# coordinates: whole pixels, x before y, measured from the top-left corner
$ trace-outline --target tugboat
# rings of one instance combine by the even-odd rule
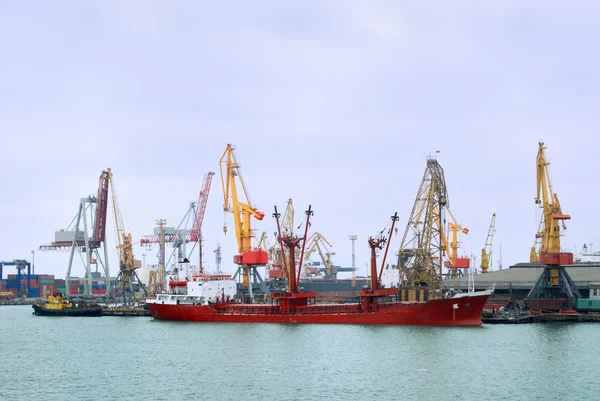
[[[52,295],[50,295],[45,303],[37,303],[32,305],[34,310],[33,314],[40,316],[102,316],[102,310],[100,306],[96,305],[88,305],[83,302],[79,302],[78,304],[74,304],[70,301],[63,298],[63,294],[59,291],[55,291]]]

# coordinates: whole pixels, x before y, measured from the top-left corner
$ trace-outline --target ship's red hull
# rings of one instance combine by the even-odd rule
[[[377,325],[432,325],[477,326],[481,325],[481,313],[490,294],[486,294],[457,298],[434,300],[422,303],[385,303],[374,305],[374,309],[370,311],[362,311],[358,304],[322,305],[311,305],[300,308],[294,313],[283,314],[278,312],[277,306],[228,303],[208,305],[174,305],[154,303],[147,304],[149,310],[154,319],[160,320],[213,322],[291,323],[306,324],[354,324]]]

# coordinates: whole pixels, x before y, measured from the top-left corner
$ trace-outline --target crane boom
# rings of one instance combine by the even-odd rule
[[[553,192],[553,188],[550,179],[548,165],[550,164],[547,160],[545,154],[545,147],[543,142],[539,142],[539,146],[536,161],[536,173],[537,179],[535,203],[539,205],[543,210],[542,222],[536,237],[540,239],[540,245],[539,252],[532,248],[531,257],[538,254],[543,264],[557,264],[555,259],[549,263],[548,257],[542,257],[543,254],[558,254],[561,252],[560,241],[560,229],[567,229],[564,220],[570,219],[569,215],[563,214],[557,194]]]
[[[205,212],[212,179],[215,173],[213,172],[209,172],[204,176],[202,188],[199,195],[195,217],[190,240],[196,242],[200,240],[200,233],[202,225]]]
[[[544,268],[538,279],[527,295],[527,302],[530,307],[534,306],[535,302],[538,298],[560,298],[564,296],[567,302],[560,302],[559,308],[565,307],[572,310],[575,306],[577,299],[582,295],[564,267],[573,264],[573,254],[569,252],[561,252],[560,242],[561,230],[567,229],[564,220],[570,219],[570,216],[562,213],[561,207],[557,194],[553,192],[548,167],[549,163],[546,158],[544,142],[539,142],[536,160],[536,193],[535,202],[543,211],[539,230],[536,234],[536,246],[539,239],[539,251],[532,247],[530,256],[531,260],[543,264]]]
[[[141,282],[135,271],[137,268],[141,267],[140,261],[134,261],[132,237],[131,233],[126,233],[124,227],[119,205],[117,194],[114,186],[112,170],[107,168],[109,186],[111,190],[115,229],[116,233],[117,250],[119,255],[119,266],[120,270],[115,282],[115,288],[121,293],[124,305],[129,305],[137,301],[137,290],[141,289],[146,296],[147,292],[145,287]],[[135,284],[137,281],[137,289]]]
[[[448,221],[448,237],[450,237],[450,232],[452,232],[452,240],[450,248],[451,276],[452,280],[456,278],[456,273],[458,253],[458,240],[457,235],[459,230],[464,234],[468,234],[469,230],[457,224]]]
[[[94,229],[94,241],[100,242],[104,242],[105,238],[105,234],[107,217],[108,193],[109,182],[108,177],[108,172],[103,170],[99,178],[99,183],[97,197],[97,204],[96,219]]]
[[[113,176],[111,168],[107,168],[107,172],[111,191],[115,228],[116,234],[117,248],[119,256],[119,265],[121,270],[134,270],[134,259],[133,255],[131,234],[125,233],[124,226],[120,210],[118,199],[113,180]]]
[[[254,234],[251,228],[251,218],[253,217],[258,220],[262,220],[265,214],[251,205],[247,189],[242,178],[240,168],[235,155],[233,146],[229,143],[220,160],[220,169],[224,202],[223,211],[232,213],[234,217],[234,222],[239,254],[234,257],[234,262],[239,265],[265,265],[268,258],[267,253],[261,249],[252,250],[251,241]],[[238,186],[240,186],[245,202],[241,201],[238,197]],[[227,233],[227,226],[224,224],[223,232]],[[236,177],[240,183],[236,185]]]
[[[490,263],[492,259],[492,246],[495,229],[496,213],[493,213],[488,231],[484,248],[482,248],[481,265],[480,265],[482,273],[488,273],[488,268],[492,268]]]

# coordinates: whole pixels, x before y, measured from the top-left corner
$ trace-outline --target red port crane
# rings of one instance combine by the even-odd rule
[[[235,232],[238,245],[238,254],[234,255],[234,263],[239,266],[233,278],[236,278],[241,271],[243,281],[242,286],[248,289],[250,301],[253,302],[253,293],[251,276],[260,282],[263,291],[268,291],[262,279],[257,271],[256,267],[266,265],[268,261],[268,253],[260,247],[252,247],[251,240],[254,236],[251,226],[251,219],[263,220],[264,214],[252,205],[235,155],[233,146],[229,143],[220,160],[220,168],[223,196],[224,196],[223,211],[232,213],[234,218]],[[239,195],[244,196],[244,200],[239,199],[238,192],[241,188]],[[227,228],[225,224],[222,231],[227,232]]]
[[[199,268],[202,272],[202,246],[201,241],[202,239],[201,230],[206,208],[208,198],[211,186],[212,179],[215,173],[213,172],[209,172],[204,175],[203,182],[199,195],[198,201],[194,206],[193,202],[191,208],[194,212],[193,227],[191,231],[180,230],[176,233],[169,234],[165,234],[165,243],[185,243],[194,242],[199,244],[200,254]],[[152,244],[160,244],[160,234],[143,236],[139,243],[143,246],[152,246]]]

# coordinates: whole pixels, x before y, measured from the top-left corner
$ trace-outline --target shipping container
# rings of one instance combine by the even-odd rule
[[[38,279],[39,283],[44,284],[54,284],[54,279]]]
[[[92,294],[97,295],[102,295],[106,294],[106,289],[92,289]]]
[[[29,297],[38,297],[40,296],[40,292],[38,288],[34,289],[32,287],[29,291]]]

